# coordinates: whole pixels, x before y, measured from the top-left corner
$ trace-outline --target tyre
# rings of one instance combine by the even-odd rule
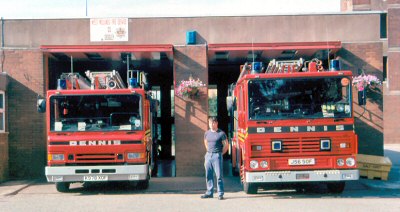
[[[328,184],[327,182],[327,187],[329,191],[329,192],[334,193],[342,193],[344,190],[345,186],[345,182],[329,182]]]
[[[140,180],[137,184],[137,188],[141,190],[144,190],[148,188],[149,186],[149,179],[141,181]]]
[[[232,169],[231,167],[232,171],[232,175],[236,177],[240,175],[238,168],[237,168],[239,165],[237,161],[238,161],[237,158],[237,153],[236,149],[233,149],[231,150],[236,152],[232,152],[231,159]],[[237,162],[235,163],[236,167],[233,167],[234,162]]]
[[[238,177],[239,176],[239,172],[236,167],[232,167],[232,174],[233,176]]]
[[[258,186],[254,183],[248,183],[244,182],[243,185],[243,189],[246,194],[257,194]]]
[[[67,192],[69,191],[70,183],[68,182],[57,182],[56,184],[56,188],[58,192],[64,192],[62,193]]]

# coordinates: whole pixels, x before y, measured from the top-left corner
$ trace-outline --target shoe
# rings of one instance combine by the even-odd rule
[[[201,196],[202,199],[211,198],[213,198],[213,195],[212,194],[208,195],[209,194],[205,194]]]
[[[218,199],[219,200],[224,200],[224,197],[223,196],[219,196]]]

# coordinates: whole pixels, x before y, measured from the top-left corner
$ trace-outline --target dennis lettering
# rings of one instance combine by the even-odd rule
[[[120,145],[121,143],[121,141],[119,140],[101,140],[97,141],[70,141],[69,144],[71,146],[85,146],[108,145]]]

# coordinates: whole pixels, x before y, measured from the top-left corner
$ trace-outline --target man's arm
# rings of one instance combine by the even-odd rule
[[[208,143],[206,139],[204,139],[204,144],[207,151],[208,151],[208,147],[207,143]]]
[[[222,154],[224,154],[228,151],[229,145],[227,144],[229,144],[227,139],[226,138],[223,142],[222,140],[223,144],[223,149]]]

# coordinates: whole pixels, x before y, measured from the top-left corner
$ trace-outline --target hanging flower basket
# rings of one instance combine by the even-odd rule
[[[363,74],[353,78],[353,83],[352,81],[353,87],[355,87],[358,91],[358,104],[361,105],[365,105],[366,103],[366,91],[369,89],[374,89],[376,86],[381,84],[381,82],[376,76],[372,75],[367,75]]]
[[[372,75],[367,75],[363,74],[353,78],[353,82],[352,83],[355,88],[357,88],[358,91],[364,91],[364,89],[373,88],[376,86],[381,84],[381,82],[376,76]]]
[[[199,95],[199,88],[205,86],[205,84],[200,80],[199,79],[195,80],[191,77],[189,77],[189,80],[182,80],[177,88],[175,92],[175,95],[186,98],[193,98]]]

